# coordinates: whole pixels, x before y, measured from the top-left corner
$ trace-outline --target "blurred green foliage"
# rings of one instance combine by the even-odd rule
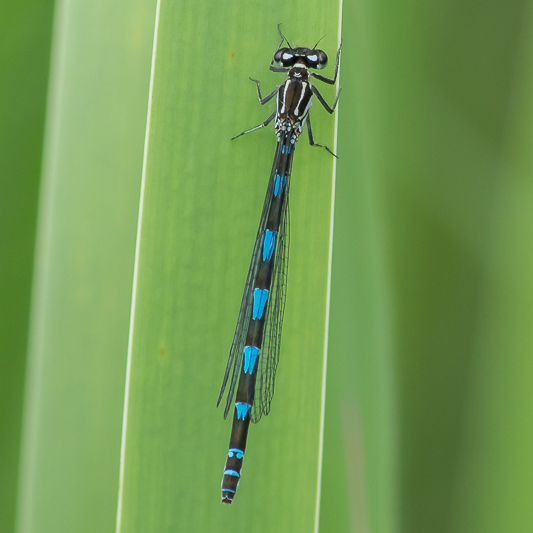
[[[53,39],[46,116],[32,299],[20,469],[16,531],[82,532],[111,531],[115,524],[126,353],[131,295],[131,285],[153,32],[154,5],[141,2],[59,2],[55,6]]]
[[[322,523],[326,531],[342,513],[329,493],[348,497],[346,528],[352,531],[467,532],[531,531],[533,527],[533,455],[533,426],[531,422],[533,354],[532,197],[532,4],[525,2],[469,2],[426,3],[421,1],[344,3],[343,34],[346,40],[342,68],[343,97],[339,114],[339,162],[337,178],[328,387],[329,443],[325,452]],[[335,430],[345,436],[336,441]]]
[[[43,135],[52,25],[53,1],[22,0],[18,2],[1,2],[0,7],[0,245],[0,531],[11,532],[14,526],[23,396],[29,317],[31,284]]]

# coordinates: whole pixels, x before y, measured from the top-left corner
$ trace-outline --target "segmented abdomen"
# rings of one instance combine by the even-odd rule
[[[266,201],[270,203],[264,227],[256,237],[262,241],[259,249],[258,264],[253,283],[253,289],[250,294],[251,300],[248,326],[243,348],[242,361],[237,390],[229,449],[222,482],[222,502],[230,504],[233,500],[240,478],[255,397],[257,375],[260,365],[265,326],[268,318],[273,274],[276,262],[276,251],[280,241],[280,228],[286,211],[288,188],[294,146],[291,142],[292,133],[282,136],[278,142],[272,176],[274,182]]]

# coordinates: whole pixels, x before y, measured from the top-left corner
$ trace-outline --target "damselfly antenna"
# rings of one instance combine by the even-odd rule
[[[277,26],[278,31],[280,36],[281,36],[282,39],[282,43],[284,39],[286,41],[289,48],[293,48],[292,47],[286,38],[282,33],[280,29],[281,24],[280,22]]]
[[[319,40],[314,46],[312,50],[315,50],[318,45],[320,42],[326,35],[324,35],[324,36],[319,39]]]

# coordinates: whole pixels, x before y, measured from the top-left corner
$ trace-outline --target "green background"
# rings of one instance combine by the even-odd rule
[[[161,1],[154,63],[155,2],[61,0],[55,3],[28,1],[1,5],[0,171],[0,530],[5,532],[210,531],[491,532],[533,530],[533,426],[531,422],[533,364],[532,143],[532,5],[526,2],[391,2],[247,2],[203,3]],[[230,137],[265,120],[273,107],[258,105],[252,76],[269,92],[284,78],[267,70],[278,40],[278,22],[293,46],[319,44],[331,57],[325,75],[332,75],[340,19],[343,40],[336,173],[330,155],[299,142],[291,182],[291,251],[282,351],[271,415],[251,428],[242,482],[232,507],[219,504],[219,486],[231,424],[214,408],[232,337],[275,144],[271,128],[229,142]],[[312,113],[315,141],[333,147],[335,122],[316,101]],[[328,289],[332,184],[335,190],[331,294]],[[328,345],[324,433],[321,429],[324,342]],[[336,90],[316,83],[330,104]],[[150,122],[147,128],[151,71],[153,75]]]

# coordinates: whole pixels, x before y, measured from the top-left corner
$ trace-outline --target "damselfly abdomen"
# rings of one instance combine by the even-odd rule
[[[333,107],[329,107],[319,92],[309,81],[310,76],[328,84],[335,84],[339,68],[340,46],[337,52],[334,77],[330,79],[308,70],[325,68],[328,61],[326,53],[316,48],[292,48],[277,26],[281,39],[270,65],[270,71],[287,73],[287,79],[266,97],[262,98],[259,81],[255,80],[260,103],[265,104],[275,96],[277,100],[276,110],[265,122],[233,138],[266,126],[275,118],[277,145],[265,201],[248,273],[234,337],[217,405],[218,407],[230,378],[224,417],[226,417],[232,405],[234,393],[237,386],[232,429],[228,454],[222,481],[222,502],[230,504],[233,500],[240,478],[250,421],[256,422],[269,413],[274,390],[274,382],[279,356],[283,316],[285,303],[289,237],[288,198],[292,161],[296,144],[306,123],[309,141],[312,146],[325,148],[330,154],[335,155],[325,146],[314,143],[309,115],[313,94],[330,114],[335,110],[340,92],[339,87]],[[280,48],[285,40],[288,47]]]

